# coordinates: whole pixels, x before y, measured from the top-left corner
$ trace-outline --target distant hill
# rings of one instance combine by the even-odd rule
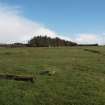
[[[97,43],[95,44],[78,44],[78,46],[99,46]]]
[[[28,41],[28,42],[24,44],[25,43],[19,43],[5,44],[0,44],[0,47],[12,47],[10,48],[17,47],[56,47],[71,46],[77,46],[78,44],[74,42],[65,40],[63,39],[57,38],[59,37],[53,38],[45,36],[36,36],[34,37]]]
[[[53,38],[45,36],[36,36],[34,37],[30,40],[29,40],[27,45],[30,47],[56,47],[69,46],[76,46],[77,44],[77,43],[70,41],[68,41],[63,39],[57,38],[59,37]]]
[[[74,46],[100,46],[96,43],[97,44],[78,44],[75,42],[70,41],[62,39],[58,37],[53,38],[45,36],[36,36],[32,38],[26,43],[18,43],[6,44],[2,44],[1,42],[0,47],[12,47],[10,48],[19,47],[59,47]]]

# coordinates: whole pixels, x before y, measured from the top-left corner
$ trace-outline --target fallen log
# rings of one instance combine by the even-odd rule
[[[33,77],[26,77],[20,76],[16,76],[15,75],[14,80],[21,81],[29,81],[33,83],[34,81]]]
[[[40,74],[41,75],[49,74],[50,71],[46,70],[45,71],[41,71]]]
[[[0,74],[0,79],[15,80],[18,81],[24,81],[28,82],[28,81],[33,83],[34,81],[34,77],[30,76],[26,76],[18,75],[4,74]]]
[[[44,70],[46,71],[42,71],[41,70],[40,75],[47,75],[51,76],[55,74],[57,72],[54,70],[50,71],[48,70]]]

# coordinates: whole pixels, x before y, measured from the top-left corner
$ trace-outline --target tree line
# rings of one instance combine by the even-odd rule
[[[45,36],[36,36],[34,37],[28,41],[27,46],[30,47],[57,47],[70,46],[76,46],[77,44],[77,43],[70,41],[68,41],[63,39],[57,38],[59,37],[53,38]]]
[[[0,44],[0,47],[12,47],[10,48],[19,47],[56,47],[71,46],[76,46],[77,44],[77,43],[70,41],[68,41],[63,39],[57,38],[59,37],[53,38],[45,36],[36,36],[32,38],[28,41],[28,42],[24,44],[25,43],[19,43],[5,44]]]
[[[45,36],[36,36],[32,38],[28,41],[28,42],[24,44],[25,43],[19,43],[5,44],[0,44],[0,47],[10,47],[8,48],[12,47],[10,48],[21,47],[60,47],[75,46],[98,46],[97,42],[96,44],[78,44],[74,42],[65,40],[63,39],[57,38],[59,37],[53,38]]]

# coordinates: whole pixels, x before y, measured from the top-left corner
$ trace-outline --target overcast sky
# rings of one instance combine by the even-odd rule
[[[0,0],[0,43],[20,42],[25,42],[31,38],[36,35],[47,35],[53,37],[57,37],[55,36],[69,40],[75,41],[78,43],[96,43],[105,44],[105,12],[105,0]]]

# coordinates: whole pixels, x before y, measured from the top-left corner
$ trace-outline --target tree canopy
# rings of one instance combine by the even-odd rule
[[[59,37],[53,38],[45,36],[36,36],[34,37],[30,40],[29,40],[27,45],[31,47],[56,47],[69,46],[73,46],[77,45],[77,43],[70,41],[68,41],[63,39],[57,38]]]

